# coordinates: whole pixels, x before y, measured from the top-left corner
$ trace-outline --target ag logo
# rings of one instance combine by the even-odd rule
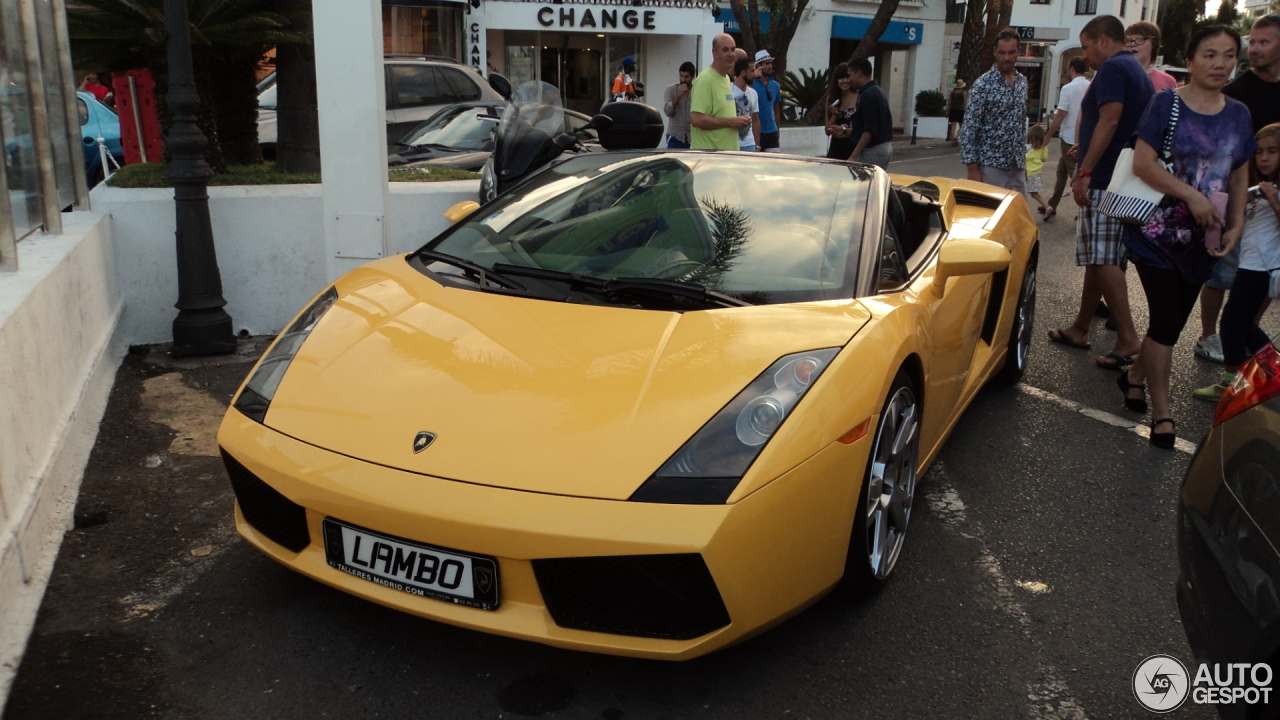
[[[434,433],[423,431],[418,433],[414,440],[413,447],[414,453],[420,453],[432,444],[437,437]]]
[[[1157,713],[1165,713],[1173,711],[1182,705],[1189,694],[1190,686],[1188,673],[1184,665],[1174,657],[1166,655],[1154,655],[1145,659],[1134,672],[1132,680],[1133,692],[1140,703],[1147,709]]]

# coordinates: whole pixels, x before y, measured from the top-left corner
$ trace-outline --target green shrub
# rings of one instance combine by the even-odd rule
[[[916,95],[915,110],[917,116],[926,117],[941,117],[945,116],[946,108],[946,99],[942,92],[935,90],[923,90]]]
[[[819,102],[825,99],[830,79],[830,69],[815,70],[811,68],[801,68],[799,74],[788,70],[783,77],[779,78],[779,84],[783,93],[784,107],[784,115],[790,119],[797,119]]]

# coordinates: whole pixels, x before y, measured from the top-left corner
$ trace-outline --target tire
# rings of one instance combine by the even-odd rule
[[[1031,256],[1025,269],[1016,307],[1004,364],[992,379],[1000,385],[1012,385],[1021,380],[1025,372],[1031,347],[1035,314],[1037,277],[1038,251],[1034,247]]]
[[[841,589],[843,594],[854,599],[862,599],[875,593],[888,581],[904,546],[916,488],[919,446],[919,430],[922,407],[913,380],[904,369],[900,369],[889,391],[872,439],[872,448],[858,500]]]

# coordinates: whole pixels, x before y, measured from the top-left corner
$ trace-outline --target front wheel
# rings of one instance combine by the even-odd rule
[[[1005,385],[1012,385],[1020,380],[1025,372],[1031,345],[1035,314],[1038,256],[1034,247],[1025,270],[1012,325],[1004,364],[995,376],[996,382]]]
[[[846,594],[856,598],[869,596],[883,587],[895,567],[905,541],[916,488],[921,407],[912,379],[904,370],[900,370],[889,392],[873,438],[873,444],[858,503],[846,561],[843,589]]]

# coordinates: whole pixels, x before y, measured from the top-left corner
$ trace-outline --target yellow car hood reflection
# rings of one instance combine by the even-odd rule
[[[269,407],[265,425],[310,444],[380,465],[470,483],[560,495],[610,499],[626,499],[698,429],[776,359],[792,352],[844,345],[871,317],[856,301],[763,306],[676,313],[536,300],[441,286],[396,257],[365,266],[338,281],[339,299],[302,346]],[[429,447],[415,454],[414,439],[422,430],[438,435]]]

